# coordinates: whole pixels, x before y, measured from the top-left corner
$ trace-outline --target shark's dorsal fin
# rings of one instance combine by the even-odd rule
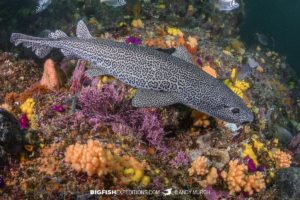
[[[68,37],[67,34],[60,30],[56,30],[55,32],[51,32],[48,36],[49,38],[56,39]]]
[[[174,56],[183,60],[190,63],[194,64],[192,59],[185,47],[180,46],[178,47],[177,47],[175,51],[172,55],[173,56]]]
[[[80,20],[77,25],[76,32],[77,37],[82,38],[93,38],[88,29],[86,25],[83,21],[84,20]]]

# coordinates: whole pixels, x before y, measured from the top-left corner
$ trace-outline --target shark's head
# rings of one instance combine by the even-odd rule
[[[227,122],[239,124],[243,124],[252,122],[254,118],[253,114],[249,110],[246,106],[241,98],[234,93],[221,82],[216,79],[211,86],[195,88],[193,89],[192,96],[185,98],[187,99],[186,103],[193,108],[205,113],[211,116],[222,120]]]
[[[249,123],[253,121],[254,117],[253,115],[245,105],[240,97],[234,94],[230,95],[221,97],[222,101],[216,101],[213,107],[212,108],[207,110],[208,114],[225,121],[227,122],[240,124],[244,124]]]

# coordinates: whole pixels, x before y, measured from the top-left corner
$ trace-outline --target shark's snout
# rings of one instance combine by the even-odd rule
[[[242,125],[247,124],[253,122],[254,118],[254,115],[252,113],[248,113],[246,118],[241,120],[241,123]]]

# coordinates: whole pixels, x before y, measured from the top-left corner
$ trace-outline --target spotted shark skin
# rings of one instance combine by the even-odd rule
[[[18,33],[13,33],[10,41],[16,45],[22,44],[27,48],[31,47],[38,57],[44,57],[54,48],[59,48],[66,57],[70,56],[90,61],[94,66],[85,73],[90,77],[104,75],[110,75],[138,89],[132,103],[135,107],[157,107],[171,105],[177,103],[183,104],[212,116],[228,122],[240,124],[253,121],[253,115],[247,108],[241,99],[229,89],[219,80],[212,77],[196,67],[186,51],[183,47],[179,48],[171,55],[150,48],[122,43],[108,40],[96,39],[92,37],[83,21],[79,21],[77,28],[77,37],[69,37],[63,32],[59,30],[50,34],[48,38],[41,38],[29,36]]]

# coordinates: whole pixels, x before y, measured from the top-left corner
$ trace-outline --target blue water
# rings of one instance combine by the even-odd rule
[[[279,52],[287,57],[288,62],[295,70],[300,76],[300,65],[299,61],[300,57],[300,0],[246,0],[245,3],[245,17],[243,23],[241,27],[241,35],[243,40],[249,45],[254,45],[257,41],[255,33],[258,32],[270,37],[274,37],[274,45],[272,44],[269,46],[272,50],[273,46],[274,46],[274,50]]]

